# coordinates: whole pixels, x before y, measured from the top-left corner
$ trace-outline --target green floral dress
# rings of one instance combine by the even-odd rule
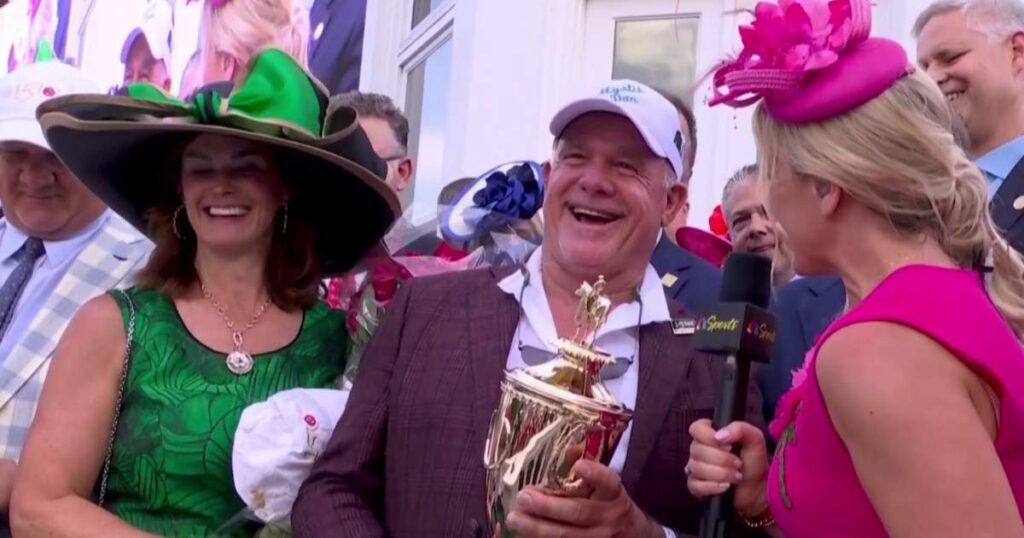
[[[163,536],[251,536],[254,529],[235,530],[218,535],[218,529],[246,507],[234,490],[231,460],[233,437],[244,408],[289,388],[329,388],[342,371],[347,336],[342,312],[333,310],[321,303],[305,311],[300,335],[284,349],[255,356],[254,368],[244,376],[233,375],[225,365],[225,355],[205,347],[188,332],[170,298],[149,289],[129,290],[136,312],[134,346],[123,398],[123,406],[113,448],[105,508],[134,527]],[[129,308],[120,292],[112,293],[127,324]]]

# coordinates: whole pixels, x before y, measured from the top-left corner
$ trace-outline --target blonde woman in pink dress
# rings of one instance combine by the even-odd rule
[[[780,444],[770,463],[761,430],[736,422],[716,432],[707,420],[692,424],[693,444],[687,470],[689,491],[704,498],[735,488],[735,509],[747,525],[786,538],[964,537],[1024,537],[1021,515],[1024,495],[1024,263],[999,235],[989,215],[986,183],[953,139],[954,118],[935,82],[911,67],[903,49],[893,41],[870,38],[870,5],[867,0],[782,0],[757,5],[754,24],[741,28],[744,52],[715,72],[716,103],[740,106],[759,103],[753,123],[770,210],[788,236],[799,275],[840,274],[848,292],[848,308],[818,340],[779,406],[771,431]],[[1007,45],[1007,54],[1022,54],[1024,35]]]

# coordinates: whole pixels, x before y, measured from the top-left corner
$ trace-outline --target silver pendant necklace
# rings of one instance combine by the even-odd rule
[[[254,360],[252,355],[243,349],[243,335],[254,327],[269,307],[272,301],[268,298],[258,309],[243,329],[237,330],[234,323],[227,314],[225,310],[215,299],[204,283],[200,280],[201,289],[205,298],[212,304],[231,332],[235,349],[226,356],[225,363],[230,372],[240,376],[250,373],[254,365]]]

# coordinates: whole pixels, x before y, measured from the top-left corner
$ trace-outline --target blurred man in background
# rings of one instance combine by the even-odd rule
[[[689,250],[678,246],[676,236],[679,229],[685,227],[689,209],[688,191],[696,153],[696,125],[692,110],[684,101],[677,96],[662,90],[655,90],[672,105],[678,116],[681,137],[679,141],[683,169],[678,180],[682,198],[680,208],[671,221],[664,227],[651,260],[660,277],[667,296],[671,299],[681,303],[691,312],[696,314],[717,300],[722,275],[717,268]]]
[[[750,253],[763,256],[773,261],[773,282],[776,287],[789,283],[795,276],[792,267],[792,261],[785,251],[776,222],[769,218],[766,206],[766,194],[763,184],[760,180],[757,164],[743,166],[727,182],[723,190],[721,206],[729,229],[729,236],[735,252]]]
[[[170,57],[170,39],[173,20],[171,5],[165,0],[144,0],[141,26],[131,31],[122,48],[121,60],[125,67],[123,84],[139,82],[150,83],[167,91],[171,90],[171,79],[168,64]]]
[[[352,107],[357,112],[360,125],[366,133],[374,150],[389,166],[386,183],[399,194],[410,187],[415,170],[413,160],[408,156],[409,122],[402,112],[388,96],[374,93],[350,92],[332,98],[332,106],[343,105]]]
[[[697,129],[695,116],[690,106],[678,96],[667,91],[658,90],[677,110],[682,131],[685,136],[684,161],[685,171],[681,181],[688,189],[694,168],[697,149]],[[671,242],[675,242],[676,231],[687,224],[690,205],[688,196],[680,211],[672,221],[665,229]]]

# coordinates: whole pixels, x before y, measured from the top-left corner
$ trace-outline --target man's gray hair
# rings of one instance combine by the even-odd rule
[[[913,26],[912,35],[917,39],[926,25],[935,17],[954,11],[963,11],[969,25],[975,29],[984,33],[994,40],[1001,41],[1007,39],[1018,32],[1024,31],[1024,1],[1020,0],[936,0],[920,13]]]
[[[381,94],[353,91],[348,93],[337,95],[331,98],[331,106],[342,105],[352,107],[359,116],[377,118],[387,122],[403,152],[408,150],[408,142],[410,130],[409,121],[389,97]]]
[[[739,185],[744,184],[757,178],[759,173],[759,169],[757,164],[749,164],[736,171],[729,179],[723,189],[721,203],[724,209],[726,202]]]

